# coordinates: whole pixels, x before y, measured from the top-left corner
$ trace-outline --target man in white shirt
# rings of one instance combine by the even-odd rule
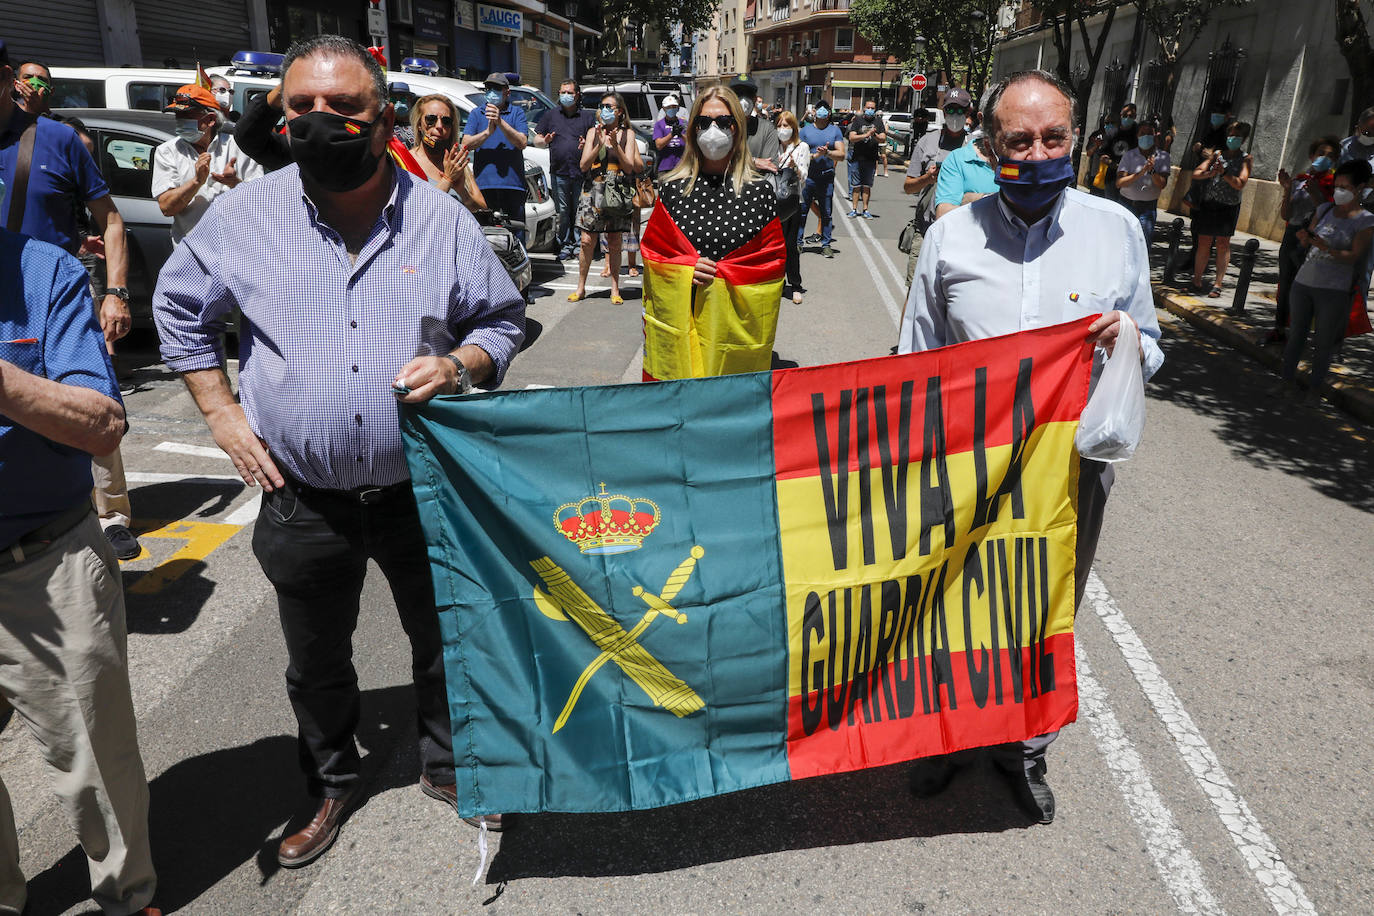
[[[243,182],[264,175],[263,167],[242,153],[232,136],[221,131],[224,115],[216,98],[209,89],[193,84],[180,87],[166,111],[176,114],[176,138],[160,144],[154,154],[152,192],[163,214],[173,218],[171,233],[173,244],[178,244],[193,229],[215,198]]]
[[[1163,362],[1151,290],[1146,245],[1136,219],[1120,205],[1073,189],[1073,95],[1054,75],[1041,71],[1025,71],[1006,78],[989,92],[984,109],[984,126],[998,160],[997,181],[1000,192],[954,210],[935,222],[926,234],[900,329],[899,353],[908,353],[1065,322],[1098,313],[1087,338],[1096,343],[1093,382],[1122,328],[1122,312],[1128,312],[1139,329],[1145,378],[1149,378]],[[1046,780],[1045,752],[1057,732],[992,749],[992,757],[1009,779],[1024,810],[1042,824],[1054,818],[1054,797]],[[1113,478],[1112,465],[1085,459],[1080,461],[1078,541],[1075,567],[1076,603],[1082,599],[1101,528],[1103,512]],[[913,775],[912,788],[919,795],[932,795],[946,787],[955,767],[947,756],[923,759]]]

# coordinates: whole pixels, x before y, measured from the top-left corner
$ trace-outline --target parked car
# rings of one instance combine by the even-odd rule
[[[157,146],[174,136],[175,116],[157,111],[118,109],[55,108],[59,116],[80,118],[94,140],[96,162],[110,189],[112,198],[125,224],[129,264],[128,282],[134,325],[141,327],[152,327],[151,301],[158,274],[173,249],[170,234],[172,219],[163,215],[151,192],[153,155]]]
[[[912,114],[905,112],[892,112],[884,115],[884,125],[890,140],[894,140],[900,145],[905,145],[912,130]]]
[[[654,123],[658,119],[663,99],[670,93],[678,95],[688,109],[691,104],[691,94],[677,83],[669,80],[642,80],[628,79],[628,70],[623,74],[603,71],[588,78],[582,83],[582,107],[593,110],[599,106],[602,95],[608,92],[619,92],[625,101],[626,113],[636,128],[643,128],[651,131]]]

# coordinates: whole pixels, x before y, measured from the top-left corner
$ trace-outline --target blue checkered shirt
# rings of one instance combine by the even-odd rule
[[[249,425],[267,444],[279,469],[312,487],[336,489],[391,485],[407,479],[395,398],[389,389],[398,369],[418,355],[444,355],[463,343],[477,345],[494,359],[498,385],[524,336],[524,302],[472,216],[455,200],[395,168],[392,194],[353,263],[339,234],[324,222],[303,190],[297,166],[292,165],[221,195],[164,265],[152,302],[166,365],[180,373],[223,365],[219,335],[235,307],[241,310],[239,395]]]

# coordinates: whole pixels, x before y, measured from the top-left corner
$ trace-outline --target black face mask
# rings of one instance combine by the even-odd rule
[[[351,119],[329,112],[313,111],[290,120],[288,124],[291,152],[304,177],[310,182],[330,192],[345,192],[358,188],[376,173],[380,158],[371,151],[373,122]]]

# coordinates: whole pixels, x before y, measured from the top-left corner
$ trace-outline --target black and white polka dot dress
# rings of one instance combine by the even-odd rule
[[[741,195],[736,195],[728,176],[700,174],[694,184],[690,195],[684,195],[686,178],[665,182],[660,189],[660,200],[683,234],[701,256],[717,261],[752,240],[776,215],[776,193],[770,180],[761,178],[746,184]]]

